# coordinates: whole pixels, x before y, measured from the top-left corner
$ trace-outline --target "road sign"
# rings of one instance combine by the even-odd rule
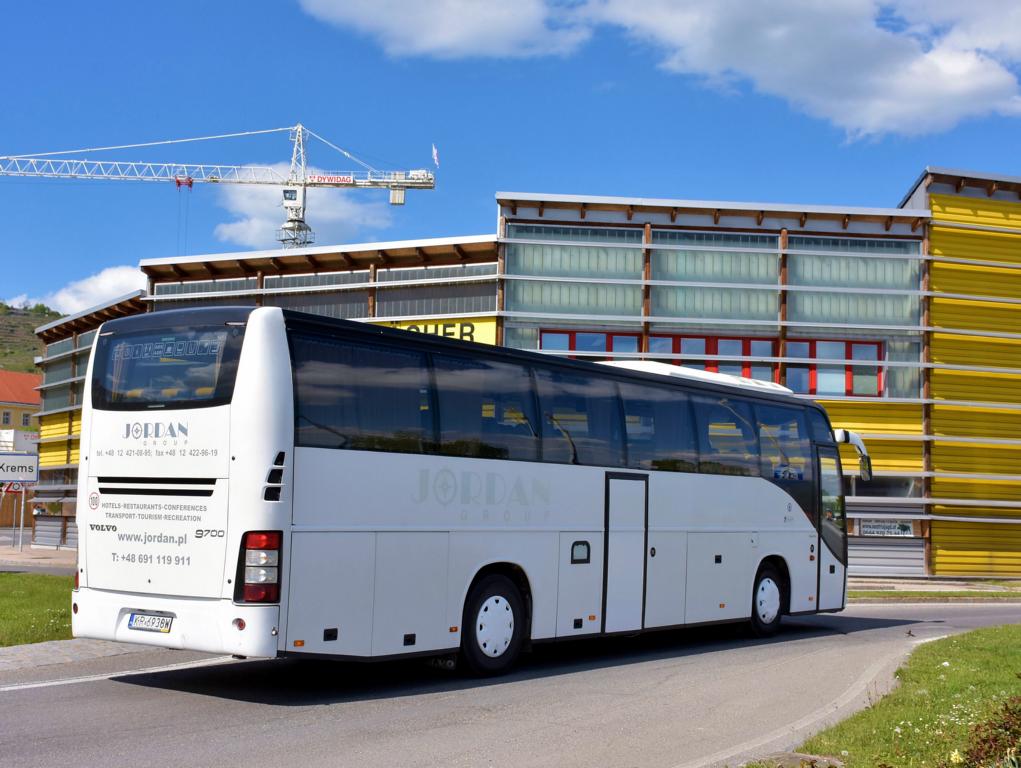
[[[0,453],[0,482],[7,482],[34,483],[38,481],[39,462],[38,455],[26,454]]]

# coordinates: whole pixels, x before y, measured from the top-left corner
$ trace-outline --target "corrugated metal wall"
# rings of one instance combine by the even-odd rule
[[[935,499],[1008,503],[981,507],[951,504],[933,507],[934,515],[985,518],[983,522],[933,521],[931,528],[931,571],[937,575],[1021,575],[1021,479],[941,477],[941,473],[1021,476],[1021,445],[959,441],[952,438],[1015,440],[1021,437],[1021,374],[977,371],[956,371],[936,368],[931,375],[932,397],[936,400],[985,402],[1018,405],[1019,409],[934,404],[932,411],[932,469],[931,494]],[[1021,264],[1021,203],[978,197],[933,194],[929,197],[934,220],[930,235],[930,254],[938,259],[932,264],[930,288],[937,292],[1009,299],[1021,298],[1021,270],[999,266],[1005,264]],[[978,331],[978,336],[935,331],[931,335],[931,359],[937,364],[1021,369],[1021,340],[981,336],[982,332],[1021,334],[1021,304],[1006,302],[933,297],[931,304],[931,324],[940,328]],[[939,221],[1017,231],[981,231],[939,226]],[[939,258],[965,259],[973,264],[939,263]]]

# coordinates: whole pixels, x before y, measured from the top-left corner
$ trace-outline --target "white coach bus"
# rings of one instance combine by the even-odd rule
[[[782,617],[844,608],[847,543],[838,442],[855,442],[867,473],[868,458],[857,435],[832,431],[823,409],[781,388],[649,362],[603,365],[468,343],[265,307],[165,310],[107,322],[93,349],[84,401],[79,488],[79,564],[72,601],[74,635],[253,657],[301,654],[360,659],[457,652],[474,673],[502,672],[533,642],[748,620],[758,635],[774,633]]]

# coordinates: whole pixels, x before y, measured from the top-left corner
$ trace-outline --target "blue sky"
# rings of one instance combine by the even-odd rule
[[[435,192],[410,192],[404,208],[387,206],[384,191],[326,192],[310,199],[308,218],[321,244],[494,232],[496,190],[882,206],[894,206],[926,164],[1021,176],[1021,4],[976,0],[966,4],[942,0],[776,0],[766,3],[627,0],[254,0],[249,2],[64,4],[58,22],[47,4],[15,4],[5,9],[5,60],[17,64],[6,78],[0,156],[113,145],[285,126],[300,122],[379,168],[431,167],[430,144],[438,145],[441,160]],[[221,186],[179,191],[171,184],[0,178],[0,215],[5,233],[1,299],[44,300],[68,313],[122,293],[138,283],[135,267],[142,258],[245,250],[272,245],[272,231],[283,221],[276,190]],[[264,136],[88,155],[106,159],[220,163],[286,163],[291,151],[285,133]],[[314,141],[309,160],[322,169],[347,170],[352,163]]]

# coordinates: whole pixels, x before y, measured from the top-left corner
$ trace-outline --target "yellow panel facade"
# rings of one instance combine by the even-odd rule
[[[932,478],[932,496],[936,498],[957,499],[969,499],[1011,501],[1021,501],[1021,481],[972,480],[951,478],[938,478]],[[1021,515],[1021,503],[1017,512]]]
[[[39,445],[39,459],[40,467],[60,466],[68,463],[67,456],[67,442],[63,441],[58,441],[50,443],[43,443]]]
[[[1021,403],[1021,374],[1010,374],[934,369],[932,373],[932,394],[935,399],[944,400],[1007,403]]]
[[[931,526],[932,548],[932,565],[934,575],[980,575],[1013,576],[1021,575],[1021,524],[1001,523],[974,523],[968,522],[934,521]],[[959,514],[958,508],[937,508],[937,513],[948,514]]]
[[[80,442],[77,440],[72,440],[70,446],[70,456],[69,463],[74,464],[78,464],[80,459],[80,450],[79,452]]]
[[[833,401],[819,400],[820,404],[827,410],[834,427],[849,429],[856,432],[868,434],[922,434],[922,406],[913,404],[885,403]]]
[[[951,364],[1021,369],[1021,340],[939,333],[933,333],[931,343],[932,362]]]
[[[963,230],[956,230],[934,226],[931,231],[930,254],[937,257],[954,258],[1007,263],[1021,263],[1021,253],[1017,247],[1018,235],[1008,233],[986,232],[971,232]]]
[[[932,430],[935,435],[962,437],[985,437],[1001,439],[1021,439],[1021,411],[1010,411],[999,409],[989,409],[942,405],[937,404],[933,409],[932,418]]]
[[[960,443],[936,441],[932,445],[932,453],[933,469],[938,472],[997,474],[1021,475],[1021,446],[989,445],[970,443]]]
[[[81,410],[73,411],[72,420],[72,427],[71,425],[72,434],[80,434],[81,430]]]
[[[1008,298],[1021,298],[1021,270],[983,266],[942,263],[936,262],[931,266],[930,289],[937,292]]]
[[[911,440],[893,440],[871,439],[866,443],[875,470],[886,471],[917,472],[922,470],[922,443]],[[846,471],[856,468],[858,464],[858,459],[855,450],[850,445],[841,445],[841,460]]]
[[[1021,203],[1010,202],[983,198],[933,194],[930,198],[930,206],[933,218],[941,221],[1021,230]]]
[[[67,413],[60,413],[41,417],[39,427],[40,437],[44,439],[50,437],[54,437],[67,435],[69,422]]]
[[[1013,333],[1018,332],[1018,319],[1021,314],[1019,305],[1000,302],[974,301],[934,297],[931,302],[931,321],[933,326],[949,329],[984,330]]]

